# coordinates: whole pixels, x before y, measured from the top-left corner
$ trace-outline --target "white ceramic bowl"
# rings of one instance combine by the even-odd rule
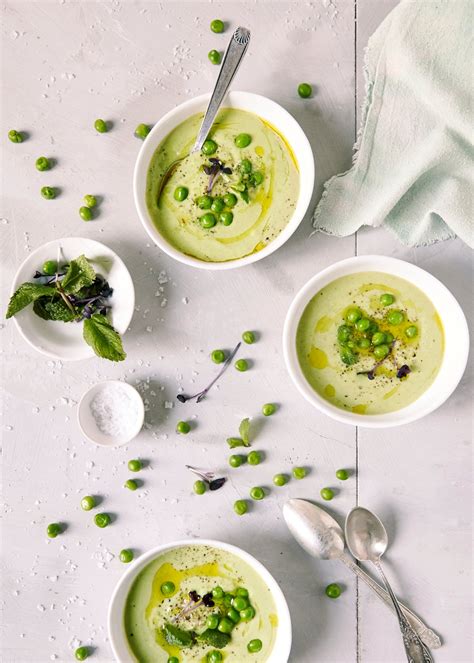
[[[110,318],[116,330],[121,334],[125,334],[133,315],[135,300],[134,286],[129,272],[122,260],[110,248],[99,242],[88,239],[75,237],[56,240],[46,243],[28,255],[16,273],[12,286],[12,293],[24,282],[33,281],[33,274],[48,260],[57,258],[58,246],[62,251],[62,259],[68,260],[76,258],[83,254],[91,261],[95,270],[107,279],[114,291],[109,301],[112,307]],[[96,356],[93,350],[82,338],[82,324],[45,321],[34,313],[31,306],[27,306],[13,318],[23,338],[35,349],[47,356],[64,361],[85,359]]]
[[[369,428],[380,428],[396,426],[414,421],[428,414],[443,404],[455,389],[462,377],[466,366],[469,350],[469,335],[467,323],[463,311],[450,291],[436,278],[422,269],[408,262],[384,256],[373,255],[350,258],[336,263],[316,275],[306,283],[296,296],[289,309],[285,322],[283,336],[283,347],[286,364],[291,377],[299,390],[306,399],[319,410],[338,421]],[[349,412],[336,407],[316,393],[304,376],[298,360],[296,348],[296,334],[298,325],[305,308],[314,295],[324,287],[336,279],[346,275],[368,271],[375,271],[388,273],[407,280],[424,292],[434,305],[443,324],[445,340],[445,348],[442,363],[436,378],[430,386],[416,401],[397,411],[376,415],[366,415]]]
[[[87,390],[80,400],[77,412],[79,426],[84,436],[89,440],[101,446],[106,446],[110,447],[123,445],[134,439],[138,434],[143,426],[145,410],[143,401],[138,391],[131,385],[125,382],[117,380],[109,380],[99,383]],[[91,411],[90,406],[94,398],[108,385],[115,385],[126,393],[134,408],[134,415],[128,431],[124,434],[108,435],[101,431],[98,427]]]
[[[198,545],[209,546],[228,552],[240,558],[258,573],[270,590],[277,609],[278,626],[275,644],[267,663],[287,663],[291,649],[292,635],[291,618],[286,600],[278,584],[266,568],[250,554],[235,546],[215,540],[197,539],[190,539],[164,544],[156,547],[141,556],[129,566],[114,590],[109,606],[108,621],[108,628],[110,641],[115,660],[119,663],[134,663],[135,659],[131,654],[128,646],[124,626],[124,611],[126,599],[132,585],[139,572],[150,562],[158,556],[169,550],[191,545],[194,546]]]
[[[145,140],[137,158],[134,174],[134,195],[136,207],[142,223],[152,240],[166,253],[173,258],[187,265],[209,270],[220,270],[237,268],[258,261],[272,253],[286,242],[295,231],[302,220],[310,203],[314,185],[314,161],[311,146],[300,125],[288,112],[275,102],[267,98],[253,93],[232,91],[226,97],[222,107],[236,108],[254,113],[270,123],[285,137],[294,152],[299,165],[300,177],[300,189],[296,207],[286,227],[270,244],[260,251],[236,260],[221,262],[208,262],[186,255],[175,248],[161,235],[150,217],[145,200],[147,172],[152,157],[159,144],[175,127],[192,115],[206,110],[210,94],[199,96],[181,104],[170,111],[158,121]]]

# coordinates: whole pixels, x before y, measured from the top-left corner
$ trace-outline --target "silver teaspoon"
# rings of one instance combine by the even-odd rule
[[[239,67],[247,49],[250,41],[250,31],[246,28],[242,27],[238,27],[234,32],[226,49],[215,86],[213,91],[196,140],[191,152],[192,153],[200,151],[208,135],[231,83]],[[158,201],[165,185],[178,165],[185,157],[183,157],[174,161],[165,172],[161,181],[157,197]]]
[[[388,547],[388,536],[382,523],[375,514],[362,507],[356,507],[347,516],[345,526],[346,541],[353,556],[360,561],[369,561],[373,563],[379,572],[393,603],[398,618],[408,663],[432,663],[433,659],[429,651],[403,614],[401,607],[387,579],[380,563],[380,559]]]
[[[298,543],[312,556],[322,560],[337,559],[342,562],[377,594],[380,599],[394,612],[395,610],[389,594],[357,565],[353,561],[344,551],[345,544],[343,531],[335,519],[323,509],[306,500],[300,499],[291,499],[283,506],[283,514],[288,527]],[[402,609],[407,619],[426,644],[433,648],[441,647],[441,641],[437,634],[428,627],[407,607],[402,605]]]

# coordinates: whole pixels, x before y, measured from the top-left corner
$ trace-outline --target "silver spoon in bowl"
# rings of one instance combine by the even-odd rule
[[[323,509],[309,501],[301,499],[290,499],[283,507],[283,515],[289,529],[299,544],[312,556],[323,560],[338,559],[376,593],[381,600],[394,612],[394,606],[388,593],[357,565],[353,561],[344,551],[345,543],[343,531],[335,519]],[[407,619],[425,643],[434,649],[441,647],[441,641],[437,634],[424,624],[421,619],[405,606],[402,605],[402,609]]]
[[[346,541],[353,556],[360,561],[371,561],[378,570],[393,603],[398,618],[408,663],[432,663],[433,659],[429,651],[406,618],[381,566],[380,559],[388,547],[388,538],[387,533],[382,523],[375,514],[362,507],[355,507],[347,516],[345,526]]]
[[[234,32],[226,49],[215,86],[194,145],[191,150],[190,154],[200,151],[208,135],[231,83],[239,67],[247,49],[250,41],[250,31],[246,28],[242,27],[238,27]],[[157,196],[158,201],[166,183],[169,179],[179,163],[186,157],[181,157],[169,165],[162,178]]]

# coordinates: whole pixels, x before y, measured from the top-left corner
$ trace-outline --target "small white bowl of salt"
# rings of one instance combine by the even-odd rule
[[[132,386],[127,383],[116,380],[109,380],[95,385],[86,392],[81,399],[78,409],[78,423],[83,434],[91,441],[102,446],[119,446],[127,443],[137,436],[143,426],[144,418],[144,403],[138,391]]]

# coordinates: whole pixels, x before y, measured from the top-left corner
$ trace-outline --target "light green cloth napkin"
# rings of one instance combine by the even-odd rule
[[[329,180],[313,217],[314,228],[340,237],[352,234],[363,225],[388,227],[406,245],[423,245],[458,236],[470,246],[474,246],[472,185],[474,169],[473,131],[473,52],[472,47],[474,0],[405,0],[392,11],[370,39],[366,52],[366,98],[359,138],[355,146],[354,165],[350,170]]]

